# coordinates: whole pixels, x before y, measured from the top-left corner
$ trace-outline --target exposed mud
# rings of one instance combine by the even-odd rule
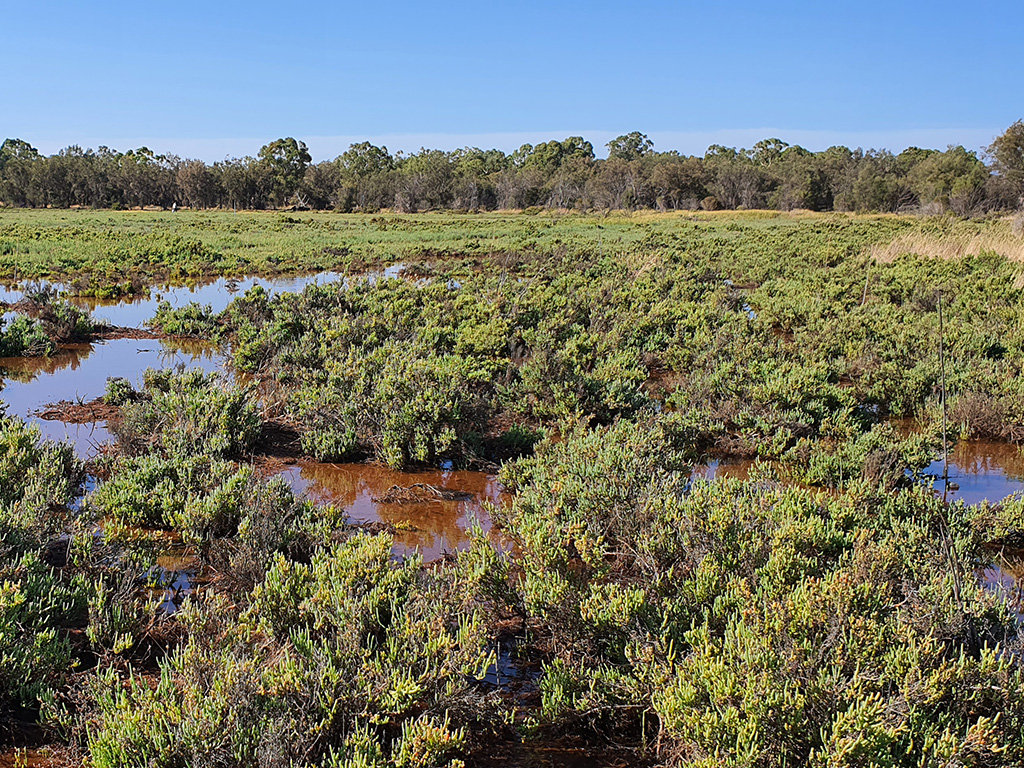
[[[136,328],[117,326],[102,326],[93,336],[93,341],[100,340],[137,339],[155,340],[164,336],[147,329]]]
[[[464,491],[441,488],[425,483],[416,483],[410,486],[393,485],[380,497],[374,497],[373,502],[387,504],[404,504],[427,503],[438,501],[462,501],[472,498],[472,494]]]
[[[41,419],[52,421],[56,420],[69,424],[81,424],[100,421],[107,421],[118,418],[120,411],[119,407],[108,404],[100,397],[85,403],[80,403],[63,400],[49,405],[35,414]]]

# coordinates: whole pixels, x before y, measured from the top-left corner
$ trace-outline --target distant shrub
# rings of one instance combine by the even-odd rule
[[[195,302],[190,302],[187,306],[175,308],[169,302],[163,301],[158,304],[156,315],[147,323],[151,326],[168,335],[210,338],[214,335],[217,329],[216,317],[210,305],[201,305]]]

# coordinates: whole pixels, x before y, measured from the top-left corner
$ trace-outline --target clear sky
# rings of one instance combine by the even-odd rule
[[[635,129],[650,135],[658,149],[701,154],[711,142],[744,147],[771,135],[818,151],[834,143],[901,150],[909,145],[939,147],[956,142],[977,150],[1024,114],[1024,8],[1020,0],[926,1],[624,2],[235,2],[73,2],[0,0],[0,135],[23,138],[48,154],[70,144],[126,149],[139,146],[210,160],[251,154],[276,137],[293,136],[307,141],[315,160],[333,158],[354,141],[385,143],[392,151],[472,145],[510,150],[522,143],[582,134],[599,149],[612,137]]]

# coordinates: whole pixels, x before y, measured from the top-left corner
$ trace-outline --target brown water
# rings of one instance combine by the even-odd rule
[[[480,472],[435,470],[431,471],[399,472],[378,465],[362,464],[334,464],[303,461],[279,473],[295,491],[318,503],[337,505],[346,510],[354,521],[386,523],[395,528],[395,553],[406,554],[417,550],[429,561],[464,548],[470,543],[467,532],[474,517],[497,545],[505,548],[505,543],[494,528],[485,504],[504,505],[510,500],[494,476]],[[467,492],[469,498],[409,503],[387,503],[374,500],[383,498],[393,486],[406,488],[420,482],[441,490]]]
[[[691,479],[702,479],[711,480],[717,478],[731,478],[744,480],[748,478],[750,470],[754,463],[753,459],[722,458],[709,461],[705,464],[698,465],[691,471]]]

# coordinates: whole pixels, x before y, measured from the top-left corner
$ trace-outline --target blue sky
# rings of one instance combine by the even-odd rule
[[[982,147],[1015,120],[1024,118],[1022,37],[1024,18],[1019,0],[963,2],[646,2],[360,2],[65,2],[4,2],[0,6],[0,59],[5,73],[0,87],[0,137],[19,136],[49,154],[71,143],[125,149],[138,146],[211,160],[254,153],[271,139],[291,135],[306,141],[316,160],[334,157],[355,140],[387,144],[392,151],[472,145],[510,150],[522,143],[582,134],[599,147],[618,134],[638,129],[654,139],[657,149],[701,154],[711,142],[744,147],[770,135],[817,150],[835,143],[900,150],[909,145]]]

